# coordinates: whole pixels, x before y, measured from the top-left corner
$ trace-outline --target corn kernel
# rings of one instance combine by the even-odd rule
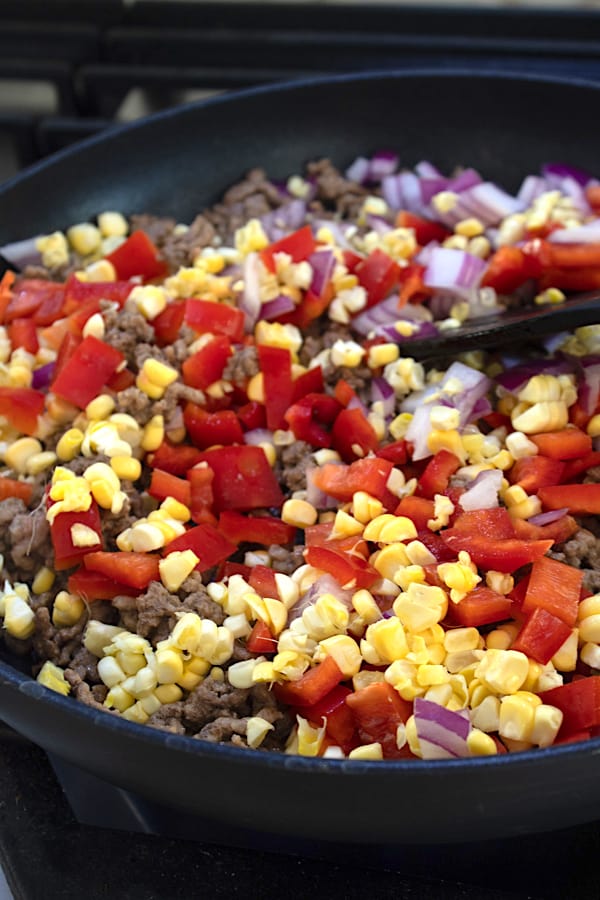
[[[4,453],[4,460],[7,466],[15,472],[19,474],[26,474],[27,468],[27,463],[30,458],[41,453],[44,450],[41,444],[36,438],[30,437],[23,437],[13,442],[9,445]]]
[[[161,580],[163,584],[169,592],[176,593],[184,582],[189,576],[199,563],[199,559],[193,551],[188,549],[184,551],[173,551],[159,561],[159,572]]]
[[[147,320],[151,321],[164,311],[167,305],[167,292],[165,288],[157,285],[138,285],[133,288],[128,297],[127,304],[135,307]]]
[[[583,642],[587,642],[600,643],[600,613],[589,615],[584,615],[582,618],[580,612],[579,625],[579,639]]]
[[[116,281],[116,270],[110,261],[106,259],[102,259],[91,263],[85,267],[84,273],[88,282],[112,282]]]
[[[592,668],[596,669],[600,668],[600,644],[589,642],[583,645],[580,652],[580,657],[581,661]]]
[[[248,746],[255,749],[261,745],[268,732],[274,729],[274,725],[262,717],[258,716],[248,717],[246,729],[246,735]]]
[[[69,263],[69,252],[67,240],[64,234],[60,230],[51,234],[42,236],[36,240],[36,249],[40,252],[42,259],[42,264],[49,269],[58,268]]]
[[[518,651],[488,649],[475,671],[477,676],[493,691],[499,694],[514,694],[524,685],[529,673],[529,661],[526,655]]]
[[[506,696],[501,699],[499,729],[499,736],[519,741],[530,741],[534,723],[535,707],[518,693],[512,696]]]
[[[364,659],[368,662],[375,665],[382,665],[389,664],[406,656],[408,647],[405,630],[399,618],[392,617],[387,619],[382,619],[368,626],[365,636],[360,645],[360,649]]]
[[[157,415],[152,417],[144,427],[141,443],[141,448],[146,452],[151,452],[156,451],[164,439],[164,419],[162,415]]]
[[[579,630],[575,627],[570,635],[554,655],[551,660],[555,668],[562,672],[570,672],[575,671],[577,663],[579,635]]]
[[[41,684],[56,692],[64,695],[68,695],[71,689],[69,684],[64,677],[64,670],[47,659],[42,666],[37,676],[36,680]]]
[[[82,256],[86,256],[90,255],[100,248],[101,235],[100,230],[93,224],[84,222],[73,225],[66,232],[67,238],[75,252]]]
[[[299,528],[305,528],[313,525],[317,521],[318,513],[315,507],[310,503],[303,500],[289,499],[284,502],[281,512],[281,518],[287,524]]]
[[[467,737],[467,746],[470,752],[474,756],[490,756],[498,753],[498,749],[493,739],[487,734],[476,728],[472,728]]]
[[[568,422],[568,409],[566,403],[560,399],[553,401],[545,401],[534,403],[530,408],[517,412],[518,406],[511,417],[513,428],[527,434],[560,430],[564,429]]]
[[[551,745],[554,741],[563,721],[563,712],[557,708],[547,704],[540,704],[534,710],[534,719],[533,726],[530,733],[530,740],[535,744],[541,747],[546,747]]]
[[[107,394],[100,394],[91,401],[85,408],[85,415],[90,420],[102,420],[106,419],[114,412],[115,406],[115,402],[114,398]]]
[[[345,677],[350,678],[357,674],[361,667],[362,659],[359,648],[355,641],[350,637],[346,635],[334,635],[320,642],[319,648],[333,658]]]
[[[406,592],[401,593],[394,602],[393,611],[407,629],[414,633],[418,633],[437,624],[445,617],[448,607],[448,598],[446,592],[439,587],[422,584],[411,583],[408,587]]]
[[[369,760],[383,760],[383,752],[382,745],[378,742],[373,742],[373,743],[362,745],[351,750],[348,755],[348,759]]]
[[[480,637],[478,629],[473,627],[464,627],[447,631],[444,635],[444,647],[447,653],[474,650],[479,647]]]
[[[471,710],[471,721],[473,726],[478,729],[485,732],[493,732],[498,731],[500,720],[500,710],[501,702],[499,698],[490,694],[482,698],[481,702]]]

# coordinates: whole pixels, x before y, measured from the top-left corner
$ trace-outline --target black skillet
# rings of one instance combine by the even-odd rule
[[[0,189],[0,245],[70,225],[105,209],[173,215],[186,222],[250,168],[261,165],[276,179],[298,170],[306,160],[328,155],[340,166],[380,148],[395,148],[407,166],[427,158],[446,171],[459,164],[476,166],[489,178],[515,190],[524,174],[537,171],[543,162],[559,160],[597,172],[600,137],[600,87],[589,84],[500,74],[440,71],[352,76],[253,90],[170,111],[91,140],[31,168]],[[302,838],[381,844],[453,842],[538,832],[595,820],[600,806],[600,739],[522,754],[443,762],[365,762],[303,759],[215,745],[132,724],[50,692],[7,662],[0,662],[0,717],[44,748],[103,779],[159,803],[237,826]]]

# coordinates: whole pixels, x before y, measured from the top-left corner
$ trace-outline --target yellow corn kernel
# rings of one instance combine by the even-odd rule
[[[84,436],[83,432],[77,428],[71,428],[62,435],[56,446],[56,455],[61,462],[68,462],[73,460],[80,452]]]
[[[345,537],[349,537],[362,535],[364,527],[362,523],[357,520],[351,515],[340,509],[336,513],[330,538],[335,539]]]
[[[353,677],[352,682],[354,691],[358,691],[364,687],[366,687],[370,684],[384,682],[386,679],[383,672],[375,670],[362,670]]]
[[[183,693],[180,687],[175,684],[159,684],[155,690],[154,694],[160,702],[162,704],[174,703],[182,699]]]
[[[109,690],[109,691],[103,704],[109,708],[114,708],[123,713],[135,703],[133,696],[126,691],[119,683]]]
[[[369,663],[375,665],[382,665],[389,664],[406,656],[408,647],[405,630],[400,620],[394,616],[387,619],[382,619],[368,626],[365,635],[360,644],[360,649],[364,659]]]
[[[115,402],[114,398],[107,394],[100,394],[87,404],[85,411],[85,415],[90,420],[102,420],[106,419],[114,412],[115,406]]]
[[[435,558],[426,546],[420,540],[413,540],[406,545],[405,547],[407,555],[412,565],[421,567],[435,563]]]
[[[262,717],[258,716],[253,716],[248,718],[247,723],[246,739],[249,747],[255,749],[259,747],[268,733],[274,729],[274,725]]]
[[[184,661],[181,652],[172,647],[167,646],[156,650],[156,677],[159,684],[176,684],[184,674]]]
[[[386,546],[371,557],[371,563],[383,578],[394,581],[397,575],[405,566],[410,565],[410,561],[406,552],[404,545],[400,543],[395,543]]]
[[[177,370],[166,364],[149,356],[143,363],[142,370],[145,376],[151,383],[161,387],[166,388],[177,380],[178,376]]]
[[[283,649],[280,641],[279,646],[279,652],[273,657],[272,664],[273,673],[274,677],[280,675],[289,680],[294,681],[298,680],[310,666],[311,662],[311,656],[301,650]]]
[[[404,591],[408,590],[409,585],[414,583],[419,584],[426,584],[426,574],[424,568],[419,565],[412,565],[412,564],[398,570],[394,576],[393,581]]]
[[[277,680],[277,676],[274,665],[274,662],[269,661],[265,661],[259,663],[254,669],[252,675],[254,684],[263,683],[272,683]]]
[[[352,599],[352,603],[353,607],[359,615],[367,624],[371,624],[382,618],[382,614],[378,606],[370,592],[365,589],[361,589],[353,594]]]
[[[472,756],[487,756],[496,755],[498,751],[496,744],[490,736],[484,732],[476,728],[472,728],[467,737],[467,746]]]
[[[455,430],[445,430],[433,429],[428,436],[427,443],[428,449],[434,454],[440,450],[445,449],[454,454],[463,462],[465,457],[461,435]]]
[[[9,445],[4,453],[4,460],[7,466],[15,472],[19,474],[26,474],[27,461],[32,457],[44,451],[42,445],[36,438],[30,437],[23,437],[13,442]]]
[[[126,708],[121,714],[126,720],[145,725],[149,718],[148,714],[143,707],[141,702],[140,701],[134,702],[132,706]]]
[[[374,541],[378,541],[382,528],[386,525],[394,522],[396,517],[394,515],[386,513],[376,517],[369,522],[364,530],[363,536],[365,540]]]
[[[164,287],[148,284],[135,286],[130,293],[127,301],[128,305],[134,305],[144,318],[151,321],[163,311],[167,305],[167,293]]]
[[[512,696],[504,696],[501,700],[499,723],[499,733],[501,737],[513,740],[530,742],[534,723],[535,707],[518,693]]]
[[[97,665],[99,677],[107,687],[112,688],[120,684],[126,680],[127,675],[120,665],[117,659],[111,656],[106,656],[99,660]]]
[[[249,400],[260,403],[264,403],[264,382],[263,373],[260,372],[250,378],[246,388],[246,392]]]
[[[587,642],[600,643],[600,595],[597,594],[583,600],[579,607],[578,614],[579,637],[582,642]]]
[[[120,480],[126,480],[134,482],[140,478],[142,470],[140,461],[134,457],[126,456],[112,456],[110,462],[110,466]]]
[[[39,237],[36,241],[36,249],[40,252],[43,265],[50,269],[58,268],[69,263],[69,250],[66,237],[61,231],[57,231],[51,234]]]
[[[442,580],[450,590],[450,598],[452,602],[457,603],[481,581],[481,577],[477,573],[476,567],[472,563],[468,553],[464,551],[459,552],[458,562],[454,563],[442,563],[437,566],[437,572]]]
[[[451,653],[478,649],[480,645],[480,635],[478,629],[473,627],[463,627],[450,630],[444,633],[444,647],[447,653]]]
[[[325,735],[325,726],[318,728],[313,727],[308,721],[301,716],[297,715],[297,729],[298,751],[300,756],[314,757],[318,755]]]
[[[47,659],[42,666],[37,676],[36,680],[43,685],[56,692],[64,695],[68,695],[71,689],[69,684],[64,677],[64,670]]]
[[[589,642],[582,645],[580,652],[580,658],[583,663],[590,666],[592,668],[596,669],[600,668],[600,644]]]
[[[535,403],[528,409],[521,411],[516,415],[514,410],[510,420],[514,428],[528,434],[560,430],[566,427],[568,420],[568,409],[566,403],[560,399],[553,401],[544,401]]]
[[[66,233],[67,238],[74,251],[82,256],[86,256],[90,255],[100,248],[101,236],[100,230],[94,225],[90,223],[84,222],[73,225],[69,228]]]
[[[476,677],[480,679],[489,689],[498,694],[514,694],[522,688],[529,674],[529,661],[526,655],[519,651],[488,649],[475,670]]]
[[[449,683],[450,678],[450,674],[443,665],[437,664],[420,664],[417,669],[417,683],[421,686],[425,687]]]
[[[49,568],[44,566],[36,573],[31,586],[32,591],[35,595],[39,595],[48,591],[52,588],[57,574]]]
[[[253,678],[253,672],[257,665],[265,661],[265,657],[258,657],[234,663],[230,665],[227,671],[228,680],[231,685],[236,688],[244,689],[252,687],[254,683]]]
[[[499,698],[493,695],[489,694],[482,698],[480,703],[473,707],[471,713],[471,720],[473,727],[485,732],[493,732],[498,731],[500,720],[500,708],[501,702]]]
[[[571,634],[551,659],[551,661],[555,668],[562,672],[572,672],[576,669],[578,654],[579,632],[578,628],[573,628]]]
[[[97,216],[98,227],[102,237],[125,237],[128,232],[128,224],[126,219],[120,212],[110,211],[105,211]]]
[[[302,621],[310,637],[318,641],[336,634],[344,633],[349,621],[349,611],[343,603],[331,594],[325,593],[319,597],[315,603],[302,612]]]
[[[399,357],[399,346],[394,343],[377,344],[369,348],[367,356],[367,365],[372,369],[376,369],[397,361]]]
[[[142,369],[136,376],[136,387],[148,396],[151,400],[160,400],[164,395],[166,389],[153,383],[145,374]]]
[[[199,563],[199,559],[193,551],[188,549],[184,551],[174,551],[159,561],[159,572],[162,583],[169,592],[176,593],[184,582],[189,576]]]
[[[357,644],[352,638],[347,635],[334,635],[320,642],[319,649],[327,655],[332,657],[342,672],[345,678],[350,678],[357,674],[360,669],[362,662],[362,658],[361,653]]]
[[[401,413],[393,419],[389,426],[389,430],[390,434],[395,440],[399,440],[405,436],[413,417],[411,413]]]
[[[423,584],[411,583],[405,592],[401,593],[394,602],[393,607],[394,613],[408,630],[414,633],[419,633],[438,624],[446,615],[448,607],[448,597],[445,591],[439,587]]]
[[[379,533],[376,539],[379,543],[393,543],[397,541],[409,541],[417,537],[417,532],[416,527],[409,517],[401,516],[393,516],[391,521],[384,521],[379,529]],[[382,516],[377,518],[381,520],[385,517]],[[370,525],[378,520],[373,520]]]
[[[454,505],[448,496],[437,494],[434,497],[434,518],[427,521],[427,525],[428,529],[435,531],[448,525],[451,516],[454,512]]]
[[[383,505],[380,501],[364,491],[358,491],[353,495],[352,502],[352,514],[356,520],[364,525],[382,514],[383,510]]]
[[[107,259],[101,259],[87,265],[84,271],[88,282],[111,282],[116,281],[116,271],[113,265]]]
[[[368,760],[383,760],[383,754],[382,745],[378,742],[373,742],[373,743],[362,745],[351,750],[348,755],[348,759]]]
[[[294,499],[289,499],[284,502],[281,512],[281,518],[287,524],[299,528],[306,528],[316,523],[318,517],[318,513],[315,507],[310,503],[304,500]]]
[[[499,629],[494,629],[486,635],[485,641],[487,649],[508,650],[515,638],[505,630]]]
[[[252,252],[260,251],[269,245],[269,240],[259,219],[253,218],[248,221],[245,225],[237,229],[234,236],[234,242],[236,250],[243,256],[245,256]]]

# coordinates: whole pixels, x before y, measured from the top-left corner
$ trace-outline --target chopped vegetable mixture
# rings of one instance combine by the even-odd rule
[[[307,756],[366,759],[437,759],[489,755],[591,739],[600,725],[600,324],[553,336],[544,343],[426,361],[411,358],[410,341],[508,306],[564,302],[566,293],[600,287],[600,181],[567,166],[548,165],[512,195],[469,168],[446,177],[427,161],[405,171],[392,153],[357,159],[344,174],[322,159],[280,184],[256,169],[190,224],[111,211],[29,243],[18,274],[7,270],[0,284],[0,524],[2,641],[8,654],[27,656],[41,685],[128,720],[207,740]]]

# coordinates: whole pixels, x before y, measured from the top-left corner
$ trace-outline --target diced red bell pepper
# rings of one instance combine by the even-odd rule
[[[118,279],[126,280],[136,276],[141,276],[146,281],[166,275],[168,270],[165,262],[161,258],[157,247],[144,231],[139,230],[133,232],[124,242],[105,258],[114,266]]]
[[[591,484],[566,484],[543,487],[539,489],[538,496],[545,508],[549,510],[567,508],[572,515],[596,515],[600,513],[600,484],[593,483]]]
[[[97,551],[87,553],[83,559],[85,568],[91,571],[100,573],[121,584],[139,591],[145,590],[151,582],[159,580],[159,561],[158,557],[148,553],[142,553],[130,551]]]
[[[527,591],[523,605],[523,611],[527,613],[531,612],[536,608],[543,608],[561,620],[569,627],[573,627],[576,623],[583,579],[583,571],[554,559],[544,557],[534,562],[532,567]]]
[[[445,542],[456,554],[461,550],[467,551],[475,565],[485,570],[490,569],[507,573],[511,573],[545,555],[555,542],[548,540],[532,541],[512,539],[495,540],[484,536],[476,535],[458,534],[452,529],[448,529],[440,535]]]
[[[39,349],[39,345],[36,322],[31,318],[18,318],[12,320],[7,328],[8,335],[12,349],[22,348],[29,353],[36,355]]]
[[[118,596],[135,596],[136,589],[128,587],[102,574],[81,567],[68,577],[68,592],[78,595],[87,602],[92,602],[98,600],[111,600]]]
[[[530,439],[535,443],[541,453],[546,457],[559,460],[576,459],[584,456],[592,451],[592,438],[585,432],[573,426],[569,426],[559,431],[531,435]]]
[[[339,684],[335,686],[322,700],[301,710],[301,714],[316,727],[322,727],[325,720],[326,728],[326,733],[334,743],[341,747],[343,751],[347,753],[357,744],[355,718],[346,700],[353,693],[347,686]]]
[[[237,416],[232,410],[225,410],[213,412],[209,412],[195,403],[188,402],[184,408],[183,416],[186,429],[193,444],[201,450],[216,445],[243,443],[243,431]]]
[[[267,427],[271,430],[286,428],[285,414],[292,403],[293,389],[290,351],[286,349],[267,345],[258,345],[258,352],[259,363],[263,378],[264,399],[266,410]]]
[[[337,538],[332,538],[333,522],[325,522],[309,526],[304,529],[304,541],[306,547],[324,547],[339,552],[348,553],[354,556],[360,556],[365,560],[369,554],[369,546],[367,542],[363,540],[361,536],[353,535]]]
[[[68,569],[78,564],[90,551],[99,550],[103,547],[101,521],[98,506],[93,500],[88,511],[63,512],[56,515],[50,527],[50,534],[54,552],[54,565],[57,570]],[[90,546],[76,546],[73,540],[71,530],[73,526],[78,524],[85,525],[97,534],[97,543]]]
[[[221,378],[226,364],[232,351],[229,339],[223,335],[217,335],[200,349],[185,360],[182,365],[182,373],[185,384],[203,390]]]
[[[183,478],[175,476],[165,471],[156,468],[152,470],[150,486],[148,488],[148,494],[158,500],[161,501],[171,497],[189,508],[191,503],[191,497],[190,482]]]
[[[536,607],[528,616],[512,644],[510,649],[521,652],[545,666],[571,635],[571,628],[547,610],[541,607]]]
[[[556,287],[564,291],[578,292],[598,289],[600,285],[600,266],[580,267],[555,267],[545,268],[539,280],[539,288],[544,289],[551,287]]]
[[[59,372],[52,385],[52,389],[57,395],[79,407],[83,408],[100,393],[107,381],[126,359],[121,352],[109,344],[90,335],[84,338]]]
[[[5,417],[16,430],[27,435],[32,435],[36,432],[38,425],[38,417],[44,412],[45,400],[44,395],[40,392],[30,388],[0,387],[0,415]]]
[[[166,546],[163,551],[166,556],[175,551],[184,551],[190,549],[195,553],[199,560],[196,569],[202,572],[215,566],[227,559],[237,548],[225,536],[209,523],[202,523],[191,528],[183,534],[177,537]]]
[[[298,680],[288,683],[275,685],[274,689],[278,698],[282,702],[294,707],[305,707],[312,706],[326,697],[333,688],[344,680],[343,674],[332,656],[326,656],[324,660],[306,671]]]
[[[176,476],[183,476],[202,459],[202,451],[195,447],[183,444],[173,444],[166,440],[157,449],[146,457],[146,461],[150,467],[157,468]]]
[[[328,463],[313,470],[312,479],[317,488],[335,499],[345,502],[350,502],[357,491],[364,491],[379,499],[385,494],[387,482],[393,469],[393,463],[388,460],[374,457],[356,460],[348,465],[341,465],[334,463]]]
[[[377,742],[381,744],[384,758],[399,758],[411,755],[406,748],[399,749],[397,745],[397,731],[399,726],[406,723],[412,713],[412,703],[404,700],[394,688],[386,682],[375,682],[347,696],[346,702],[352,712],[361,743],[370,743]]]
[[[421,246],[425,246],[432,241],[442,242],[450,235],[450,231],[444,226],[437,222],[432,221],[406,210],[400,210],[396,217],[396,226],[400,228],[413,228],[416,242]]]
[[[247,639],[246,644],[247,650],[251,653],[262,655],[267,655],[275,653],[277,649],[277,640],[273,635],[266,623],[258,620],[254,625],[250,634]]]
[[[167,346],[175,342],[179,336],[184,320],[186,308],[185,302],[171,302],[166,306],[164,310],[155,317],[152,322],[157,342],[159,346]]]
[[[213,486],[214,472],[206,463],[201,463],[188,470],[186,477],[190,485],[190,502],[191,518],[197,525],[206,522],[216,526],[217,520],[213,512],[214,498]]]
[[[370,452],[375,452],[379,445],[379,440],[374,429],[360,408],[342,409],[338,415],[333,425],[332,436],[332,444],[345,462],[351,462],[359,458],[365,457]]]
[[[453,561],[456,559],[456,555],[444,542],[438,533],[430,531],[428,528],[418,529],[417,539],[426,546],[428,550],[432,553],[438,563]]]
[[[33,494],[33,485],[28,482],[20,481],[16,479],[8,477],[0,476],[0,501],[13,497],[20,499],[28,506],[30,502]]]
[[[251,567],[247,578],[249,585],[262,597],[266,597],[276,599],[280,599],[279,592],[275,576],[276,574],[272,568],[260,564],[255,566]]]
[[[543,260],[545,265],[551,267],[560,267],[580,269],[588,267],[600,267],[600,242],[592,243],[554,243],[539,241],[538,253]]]
[[[266,428],[266,413],[264,405],[255,401],[249,401],[237,410],[238,419],[246,430],[252,430],[258,428]]]
[[[351,274],[354,274],[356,267],[366,258],[352,250],[347,249],[342,251],[343,259],[343,263]]]
[[[481,282],[482,286],[492,287],[500,294],[511,294],[520,286],[530,279],[539,277],[542,266],[536,257],[516,246],[506,245],[495,251],[489,260]]]
[[[378,248],[354,267],[354,273],[367,294],[367,300],[366,307],[368,308],[378,303],[387,297],[398,283],[400,272],[400,266],[386,253]]]
[[[513,607],[512,600],[507,596],[500,594],[485,586],[478,586],[467,594],[457,605],[453,603],[449,605],[448,617],[452,622],[465,627],[477,627],[502,621],[511,618]]]
[[[60,315],[64,301],[64,284],[40,279],[19,279],[14,285],[13,290],[8,292],[9,299],[4,312],[3,322],[8,323],[18,318],[29,317],[34,317],[38,310],[45,306],[46,314],[49,308],[56,310],[55,317],[48,322],[39,322],[39,324],[48,324]]]
[[[418,531],[427,530],[427,522],[435,518],[435,504],[433,499],[414,495],[403,497],[394,512],[395,516],[403,516],[412,520]]]
[[[276,477],[268,462],[263,449],[257,446],[245,445],[209,449],[201,454],[201,461],[205,461],[215,473],[213,485],[214,497],[214,510],[217,514],[226,509],[231,509],[243,511],[260,508],[280,508],[283,503],[283,495]]]
[[[551,540],[557,544],[563,543],[575,534],[579,527],[576,521],[572,516],[565,514],[558,519],[545,525],[535,525],[526,520],[515,518],[514,523],[516,535],[518,538],[526,540]]]
[[[309,393],[291,406],[286,412],[284,417],[297,439],[305,441],[314,447],[329,448],[332,442],[332,436],[329,430],[342,408],[338,401],[333,397],[320,393],[315,394]]]
[[[106,388],[111,391],[118,393],[134,385],[136,379],[134,374],[129,368],[124,368],[117,371],[106,381]]]
[[[238,544],[244,542],[256,543],[268,546],[274,544],[283,545],[293,543],[296,533],[296,527],[287,524],[280,519],[272,516],[255,516],[251,517],[232,510],[224,510],[219,517],[219,530],[231,541]]]
[[[324,393],[324,383],[323,374],[321,366],[314,366],[301,374],[292,382],[292,395],[291,402],[295,403],[302,398],[309,394],[318,393]]]
[[[110,282],[83,282],[74,275],[70,275],[64,286],[64,314],[69,315],[77,311],[83,306],[88,305],[96,311],[100,310],[100,301],[105,300],[116,303],[122,308],[135,285],[133,281],[125,280]]]
[[[434,498],[435,494],[442,494],[446,492],[451,477],[461,465],[460,459],[448,450],[442,449],[435,454],[428,463],[418,481],[417,491],[420,496],[430,499]]]
[[[241,343],[244,333],[244,314],[241,309],[217,302],[193,298],[185,301],[185,321],[188,326],[200,334],[207,333],[225,335],[234,343]]]
[[[562,480],[565,464],[561,460],[538,454],[538,455],[517,459],[507,474],[510,482],[520,486],[528,494],[535,494],[542,487],[558,484]]]
[[[336,383],[334,390],[334,396],[342,406],[347,407],[351,400],[357,400],[358,398],[354,389],[345,379],[341,378]]]
[[[331,575],[335,578],[342,587],[349,587],[353,589],[369,588],[380,578],[379,573],[362,557],[346,552],[342,552],[332,549],[313,545],[306,548],[304,554],[307,563]]]
[[[315,251],[317,245],[310,226],[306,225],[291,234],[284,237],[277,241],[272,243],[260,252],[261,261],[270,272],[275,272],[275,267],[274,256],[278,253],[287,253],[295,263],[305,260]]]
[[[507,510],[502,507],[490,508],[492,509],[466,511],[457,516],[452,527],[442,534],[446,535],[457,534],[485,537],[497,540],[502,540],[515,537],[514,524]]]
[[[217,570],[217,576],[214,580],[223,580],[228,578],[235,574],[239,574],[246,580],[248,580],[252,570],[250,566],[229,560],[227,560],[219,566]]]
[[[12,270],[7,269],[0,280],[0,323],[5,323],[5,313],[8,306],[12,299],[13,294],[12,291],[13,286],[16,280],[16,275]]]
[[[406,440],[402,439],[379,448],[376,452],[377,457],[389,460],[396,466],[400,466],[405,464],[409,457],[409,449]]]
[[[400,286],[398,307],[401,308],[408,303],[419,303],[431,296],[434,292],[432,288],[428,287],[424,282],[425,266],[416,263],[412,263],[405,268],[400,270],[399,278],[400,282]]]
[[[600,674],[571,681],[567,684],[540,693],[539,695],[543,703],[555,706],[563,712],[563,721],[559,734],[560,738],[585,730],[600,726]]]
[[[583,473],[596,466],[600,466],[600,451],[593,451],[578,459],[567,460],[564,465],[561,481],[568,482],[573,480]]]

